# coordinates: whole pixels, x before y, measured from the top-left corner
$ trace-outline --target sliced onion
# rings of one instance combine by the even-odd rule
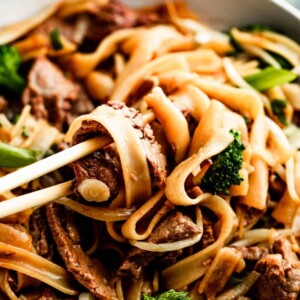
[[[144,242],[135,240],[128,240],[131,245],[143,250],[154,252],[161,252],[174,251],[182,249],[193,245],[200,241],[201,237],[202,237],[202,233],[200,233],[192,238],[174,242],[170,243],[164,243],[156,244],[148,242]]]
[[[272,233],[272,229],[254,229],[246,232],[244,234],[240,240],[234,242],[229,246],[244,246],[246,247],[257,244],[261,242],[267,241],[270,237]],[[284,229],[280,230],[277,230],[276,233],[281,235],[286,236],[292,235],[292,230],[290,229]]]
[[[76,295],[77,293],[73,286],[74,282],[66,270],[58,265],[36,254],[30,252],[26,250],[7,244],[0,242],[0,268],[10,269],[19,272],[39,280],[66,294],[71,295]]]
[[[125,208],[118,208],[114,209],[105,207],[98,207],[86,205],[80,203],[70,199],[71,198],[64,197],[55,201],[55,202],[63,205],[78,213],[87,217],[93,219],[101,221],[120,221],[128,219],[132,214],[134,211],[133,207],[129,209]]]

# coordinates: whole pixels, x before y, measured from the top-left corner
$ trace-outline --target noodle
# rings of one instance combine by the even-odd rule
[[[10,43],[0,46],[0,189],[0,210],[3,217],[0,221],[0,293],[13,300],[60,299],[143,300],[150,299],[235,300],[249,299],[266,300],[299,298],[300,292],[300,212],[300,142],[300,87],[299,82],[300,44],[268,27],[256,24],[220,32],[206,26],[182,3],[170,1],[163,5],[135,10],[115,0],[66,0],[57,5],[52,5],[39,16],[9,28],[0,29],[2,43]],[[17,213],[23,207],[28,209]]]

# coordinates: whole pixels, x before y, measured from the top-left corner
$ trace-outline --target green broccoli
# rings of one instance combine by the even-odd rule
[[[208,170],[203,177],[200,184],[200,188],[204,190],[213,194],[222,194],[229,195],[229,188],[233,185],[239,185],[243,180],[239,173],[242,166],[243,160],[243,152],[245,148],[241,140],[241,136],[239,132],[234,130],[230,130],[230,133],[233,135],[234,139],[230,145],[224,150],[216,156],[212,158],[213,164]]]
[[[9,89],[16,92],[20,92],[24,89],[25,85],[25,81],[18,73],[18,69],[21,63],[21,58],[17,48],[7,45],[0,45],[0,85]]]
[[[142,300],[190,300],[189,296],[188,298],[187,295],[189,293],[185,292],[176,292],[176,291],[172,289],[159,295],[154,297],[148,296],[144,294],[142,297]]]

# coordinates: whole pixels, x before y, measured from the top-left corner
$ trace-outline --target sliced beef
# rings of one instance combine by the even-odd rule
[[[26,300],[58,300],[63,298],[57,296],[54,292],[53,290],[48,287],[40,288],[36,289],[33,291],[24,295]],[[71,297],[70,299],[72,299]]]
[[[114,147],[108,146],[103,149],[81,159],[72,164],[75,173],[77,186],[84,180],[88,178],[98,179],[106,184],[110,188],[111,199],[117,194],[122,178],[121,168],[119,158]],[[114,101],[107,103],[113,108],[122,112],[124,116],[130,120],[134,129],[141,140],[145,151],[151,176],[151,180],[153,189],[159,189],[164,186],[166,177],[166,161],[165,157],[161,152],[161,147],[156,141],[152,129],[148,124],[144,124],[141,116],[135,109],[127,107],[124,103]],[[88,121],[83,121],[81,127],[74,135],[72,144],[77,144],[85,140],[101,134],[108,134],[106,130],[102,125],[95,121],[90,120]]]
[[[295,123],[299,128],[300,124],[300,112],[299,110],[295,110],[293,115],[292,122]]]
[[[109,146],[101,150],[95,152],[73,163],[72,166],[75,173],[76,179],[76,186],[75,188],[79,186],[81,182],[88,178],[93,179],[97,179],[105,183],[109,187],[110,191],[111,198],[115,197],[119,190],[121,182],[121,168],[119,160],[114,148],[115,147]],[[79,143],[85,140],[101,134],[108,134],[106,130],[102,125],[95,121],[89,120],[84,120],[82,124],[81,128],[77,131],[73,139],[73,144]]]
[[[113,198],[116,196],[119,190],[120,182],[120,169],[118,163],[114,163],[114,159],[106,152],[102,150],[99,150],[79,160],[72,164],[76,177],[76,187],[83,181],[88,178],[93,179],[97,179],[105,183],[108,187],[110,191],[110,197]]]
[[[152,12],[150,13],[140,13],[126,6],[119,1],[114,0],[109,2],[106,6],[101,7],[97,13],[93,16],[90,16],[90,23],[87,32],[87,38],[91,40],[98,41],[102,40],[104,37],[117,30],[127,28],[144,25],[148,25],[154,23],[158,20],[158,15]]]
[[[70,113],[74,102],[79,100],[83,93],[82,89],[79,85],[74,83],[69,79],[65,77],[62,71],[45,57],[37,58],[32,67],[29,74],[29,84],[23,93],[22,100],[24,105],[29,104],[32,106],[32,113],[38,118],[44,118],[60,130],[62,130],[64,126],[69,124],[71,120],[71,115]],[[87,113],[91,108],[91,104],[86,111]]]
[[[253,246],[249,247],[238,246],[234,247],[237,251],[241,252],[243,259],[247,260],[256,261],[260,260],[262,258],[268,254],[269,254],[269,250],[265,247],[261,247]]]
[[[39,255],[50,260],[52,260],[54,247],[52,238],[50,230],[47,222],[45,209],[43,207],[38,209],[31,215],[29,225],[29,232],[32,237],[32,242],[35,249]]]
[[[79,89],[78,96],[76,101],[72,104],[72,108],[71,112],[72,118],[73,119],[81,115],[90,113],[95,107],[94,106],[87,93],[83,87],[79,84],[78,83]]]
[[[156,244],[165,243],[170,243],[186,239],[191,238],[200,233],[199,229],[193,221],[188,217],[177,211],[166,217],[158,226],[146,240],[147,242]],[[163,253],[159,252],[151,252],[139,249],[140,248],[133,247],[119,269],[118,274],[121,276],[133,276],[137,278],[141,276],[144,268],[151,262],[155,260],[161,262],[160,267],[166,266],[166,262],[173,263],[182,255],[182,250]]]
[[[254,294],[257,300],[275,300],[279,299],[292,300],[296,300],[300,291],[300,262],[298,259],[296,254],[292,251],[291,244],[283,237],[276,238],[273,248],[274,254],[269,254],[261,258],[257,263],[255,267],[256,271],[261,274],[260,278],[256,282],[254,288]]]
[[[8,104],[6,99],[2,96],[0,96],[0,112],[3,113],[7,110],[7,104]]]
[[[97,271],[95,265],[86,253],[82,249],[80,245],[80,241],[77,230],[69,220],[64,207],[54,204],[49,204],[46,208],[48,222],[58,250],[69,272],[72,273],[76,280],[85,287],[96,297],[100,299],[110,300],[117,299],[115,292],[108,284],[106,279]]]
[[[151,177],[152,187],[160,189],[164,186],[166,177],[166,160],[165,156],[161,152],[161,146],[156,142],[154,134],[149,124],[144,124],[142,116],[138,111],[133,108],[127,107],[124,103],[115,101],[111,101],[107,104],[117,110],[121,110],[124,116],[130,120],[134,129],[141,140],[145,151],[148,163],[150,170]]]
[[[213,243],[215,242],[214,232],[213,229],[212,224],[208,223],[204,223],[203,226],[203,235],[201,239],[200,244],[201,248],[203,249],[207,247]]]
[[[265,214],[266,211],[264,210],[259,210],[255,208],[242,205],[241,204],[241,208],[244,212],[244,228],[250,228],[254,226]]]

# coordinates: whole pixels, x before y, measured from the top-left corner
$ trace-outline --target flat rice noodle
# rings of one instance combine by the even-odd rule
[[[241,246],[246,247],[268,241],[270,241],[274,235],[274,234],[278,235],[287,236],[291,236],[293,232],[292,231],[291,229],[280,229],[275,231],[274,229],[258,228],[260,229],[255,229],[249,230],[243,233],[242,237],[238,240],[229,245],[232,246]]]
[[[165,191],[167,199],[176,205],[180,205],[185,206],[195,205],[203,201],[212,195],[209,193],[203,193],[195,198],[191,198],[187,193],[185,187],[185,182],[189,175],[194,173],[194,171],[198,169],[202,162],[212,157],[226,149],[233,140],[232,135],[227,131],[219,129],[206,143],[202,148],[200,148],[197,154],[194,154],[185,160],[177,166],[166,180],[166,187]]]
[[[138,69],[143,66],[154,58],[161,49],[168,41],[181,41],[182,35],[174,28],[170,26],[155,26],[151,28],[146,28],[143,30],[137,30],[136,34],[129,37],[122,45],[122,49],[125,49],[127,54],[131,54],[129,60],[122,71],[122,73],[117,77],[116,81],[116,85],[117,85],[124,81],[129,76]]]
[[[225,106],[221,103],[215,100],[212,100],[205,111],[203,117],[198,124],[195,130],[191,143],[189,151],[189,156],[198,153],[199,149],[203,147],[214,134],[221,128],[222,120],[225,110]]]
[[[0,269],[0,290],[11,300],[19,300],[19,297],[15,294],[10,285],[8,279],[9,281],[9,270],[5,269]],[[0,294],[0,297],[2,300],[1,296]]]
[[[287,189],[278,203],[272,213],[272,217],[276,219],[277,221],[282,223],[287,226],[291,226],[297,213],[299,207],[300,199],[299,200],[300,192],[300,156],[298,151],[294,157],[288,160],[286,164],[286,175]]]
[[[174,93],[168,97],[176,103],[178,103],[183,106],[187,108],[188,111],[194,119],[198,122],[199,122],[201,118],[202,118],[210,103],[209,97],[198,88],[192,85],[188,84],[186,84],[175,93]]]
[[[206,79],[198,78],[190,82],[199,88],[210,97],[218,100],[233,110],[239,112],[239,113],[252,119],[256,118],[258,114],[263,112],[263,107],[262,102],[260,98],[254,91],[232,87],[218,82]]]
[[[240,31],[236,28],[231,29],[231,33],[236,40],[243,46],[244,44],[247,45],[253,45],[263,49],[271,51],[279,55],[284,57],[287,61],[288,60],[291,65],[295,67],[299,66],[300,60],[299,55],[296,54],[294,50],[290,49],[284,45],[274,42],[270,39],[269,39],[265,36],[261,35],[257,35],[253,33],[249,33]]]
[[[214,299],[217,294],[222,291],[237,266],[242,259],[242,254],[233,248],[225,247],[220,249],[217,254],[205,275],[199,287],[199,293],[202,294],[204,293],[209,299]]]
[[[51,262],[50,261],[28,251],[17,247],[0,242],[0,267],[13,270],[22,273],[39,280],[68,295],[76,295],[77,293],[76,289],[74,288],[73,281],[65,269]]]
[[[150,197],[152,188],[149,170],[145,153],[142,143],[131,124],[130,120],[124,117],[121,112],[111,107],[103,105],[95,109],[92,113],[78,117],[71,125],[65,137],[66,142],[72,142],[73,135],[80,129],[81,123],[85,120],[92,120],[97,122],[104,126],[113,139],[116,146],[117,151],[119,155],[122,168],[125,187],[126,201],[126,206],[131,207],[135,204],[142,203]]]
[[[297,213],[299,206],[299,202],[290,197],[288,190],[286,190],[282,197],[279,201],[272,213],[272,217],[277,221],[286,225],[286,226],[290,226],[292,224],[295,217]]]
[[[282,164],[287,162],[287,160],[291,158],[295,153],[295,151],[291,146],[286,136],[282,130],[274,121],[267,117],[266,118],[266,123],[269,129],[268,143],[268,147],[271,152],[272,153],[277,164]]]
[[[177,163],[183,160],[186,154],[190,141],[190,137],[188,124],[186,119],[180,111],[180,110],[173,105],[169,98],[166,97],[166,96],[160,87],[155,87],[151,92],[144,97],[144,99],[148,105],[153,111],[156,117],[159,121],[163,129],[165,135],[175,154],[175,160]]]
[[[98,46],[95,52],[86,54],[84,53],[76,53],[71,55],[65,59],[66,66],[68,66],[74,75],[79,78],[82,78],[86,76],[93,70],[94,70],[99,63],[107,58],[111,55],[116,51],[119,44],[129,37],[134,35],[138,33],[140,29],[132,28],[124,29],[118,30],[112,33],[103,39]]]
[[[236,115],[231,112],[227,112],[224,105],[217,101],[212,100],[209,106],[195,131],[190,148],[189,158],[184,161],[176,167],[166,181],[166,197],[173,203],[177,205],[183,205],[187,206],[196,204],[210,194],[204,193],[193,199],[188,196],[185,190],[185,182],[190,174],[195,174],[203,161],[210,158],[226,149],[233,139],[232,135],[229,132],[230,129],[238,129],[241,127],[245,137],[246,142],[248,140],[246,126],[242,119],[243,126],[240,126],[235,117]],[[230,117],[234,116],[231,122],[226,122],[228,113]],[[248,179],[246,175],[244,179]]]
[[[171,266],[163,270],[161,274],[163,288],[167,290],[171,288],[176,290],[182,288],[198,279],[204,275],[208,268],[209,267],[205,263],[214,257],[217,253],[231,237],[231,234],[236,224],[235,214],[228,203],[218,196],[209,196],[200,203],[200,206],[204,206],[210,210],[219,218],[220,224],[220,232],[218,238],[214,243],[202,250],[183,259]]]
[[[155,59],[150,62],[142,67],[138,70],[126,78],[123,82],[116,86],[110,98],[111,100],[116,99],[116,100],[125,102],[132,91],[141,83],[142,79],[155,73],[156,74],[162,73],[168,71],[181,70],[190,72],[192,68],[196,68],[196,66],[192,64],[196,60],[198,60],[199,66],[198,70],[200,73],[200,63],[207,60],[207,62],[203,64],[201,71],[206,72],[213,72],[213,70],[217,71],[219,67],[215,62],[214,58],[220,59],[212,50],[201,49],[196,51],[178,52],[174,53],[166,54]]]
[[[295,172],[294,178],[295,182],[295,188],[298,195],[300,196],[300,151],[297,151],[294,158],[295,160],[294,172]]]
[[[161,190],[153,196],[134,212],[132,216],[123,224],[122,229],[122,235],[126,238],[132,240],[143,240],[147,238],[151,234],[155,227],[168,211],[167,209],[164,214],[160,211],[157,211],[143,232],[137,232],[137,223],[147,214],[153,210],[156,206],[162,199],[164,196],[164,192],[165,191]]]
[[[32,238],[27,232],[23,226],[19,225],[10,225],[2,223],[0,223],[0,242],[8,244],[17,247],[27,250],[31,252],[33,251]]]
[[[260,34],[263,36],[267,37],[267,38],[281,43],[288,47],[299,55],[300,55],[300,48],[299,44],[290,38],[282,34],[277,33],[277,32],[268,31],[264,31]]]
[[[258,156],[253,154],[250,164],[254,168],[253,172],[249,176],[249,186],[248,193],[244,197],[240,197],[239,203],[247,205],[261,210],[266,207],[268,191],[269,181],[269,176],[268,166],[266,162]],[[266,122],[265,116],[262,110],[257,116],[254,121],[250,135],[250,145],[261,149],[265,149],[268,135],[269,131]]]

